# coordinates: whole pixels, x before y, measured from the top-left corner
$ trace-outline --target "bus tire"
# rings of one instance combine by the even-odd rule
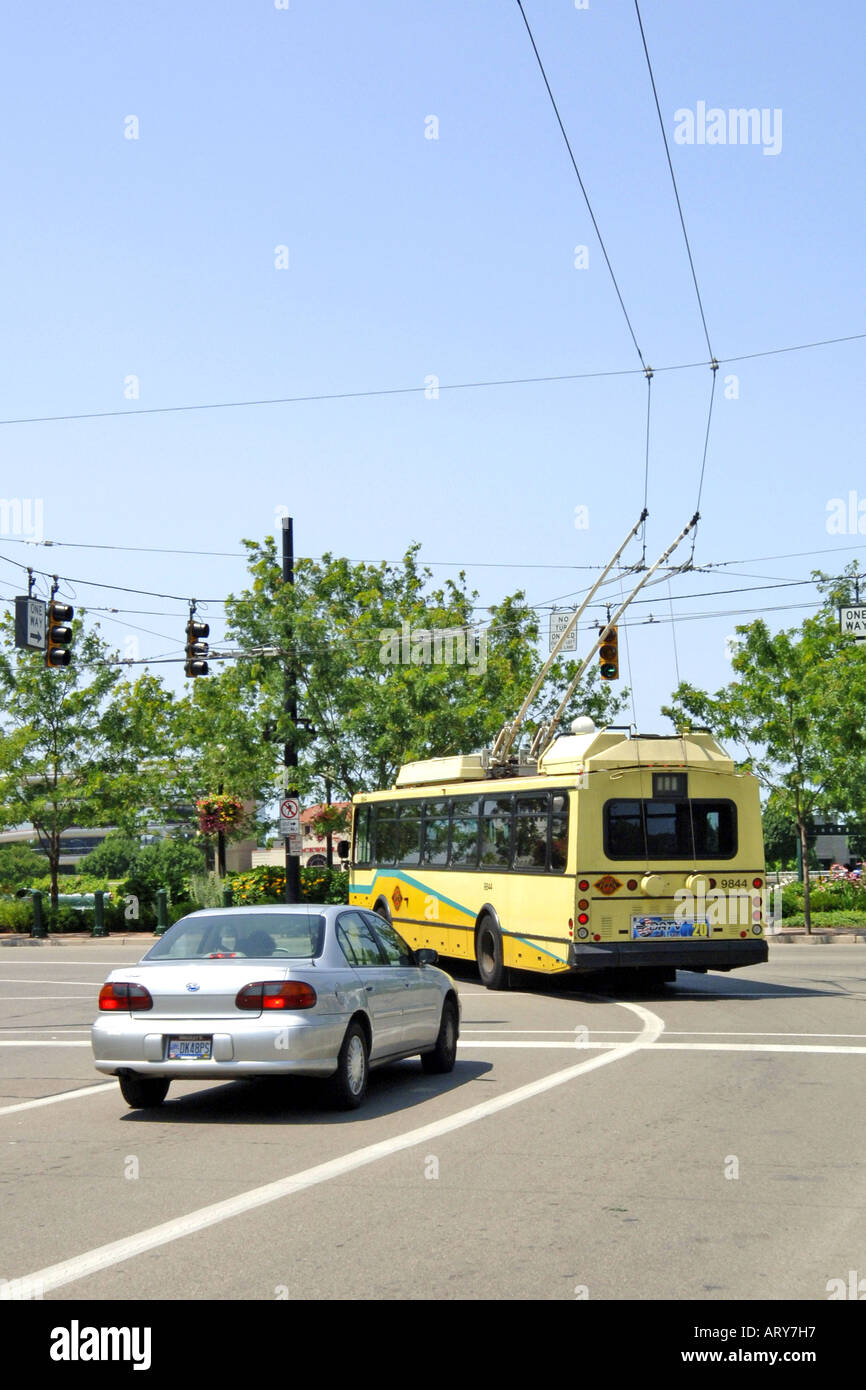
[[[485,916],[478,925],[475,942],[477,963],[481,981],[489,990],[503,990],[509,987],[509,970],[504,966],[503,955],[503,947],[501,931],[492,918]]]

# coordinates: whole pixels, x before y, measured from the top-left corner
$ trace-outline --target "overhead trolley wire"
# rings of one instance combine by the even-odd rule
[[[0,426],[63,422],[204,411],[208,410],[322,402],[426,393],[429,387],[423,385],[397,388],[381,388],[280,397],[165,406],[0,419]],[[645,374],[645,367],[632,368],[445,383],[440,382],[437,388],[440,392],[623,377]],[[716,359],[718,366],[864,340],[866,336],[864,332],[749,353],[743,353]],[[651,370],[655,373],[690,370],[712,365],[712,361],[701,360],[656,366]]]
[[[642,368],[646,371],[646,364],[640,348],[615,275],[596,217],[591,205],[578,165],[555,99],[531,28],[523,7],[522,0],[516,0],[528,35],[554,112],[582,194],[609,272],[625,320]]]
[[[694,261],[686,227],[683,210],[675,175],[656,84],[638,1],[634,0],[636,14],[663,141],[687,253],[708,351],[711,359],[715,361],[695,268]]]

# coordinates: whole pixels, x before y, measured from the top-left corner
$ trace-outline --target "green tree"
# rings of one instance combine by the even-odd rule
[[[788,868],[796,858],[798,837],[796,822],[791,813],[781,805],[778,797],[774,794],[769,797],[762,809],[762,823],[765,852],[768,863],[777,861],[782,868]]]
[[[119,879],[126,873],[142,847],[140,840],[121,831],[111,831],[103,841],[84,858],[78,867],[81,873],[105,876],[111,879]]]
[[[464,575],[433,588],[431,572],[419,564],[417,544],[410,547],[400,564],[357,564],[331,556],[297,562],[295,587],[283,583],[273,537],[260,544],[247,541],[251,587],[227,601],[226,612],[232,638],[246,649],[277,649],[278,657],[263,656],[237,665],[237,679],[249,683],[248,695],[271,742],[271,776],[279,771],[281,747],[293,733],[300,754],[286,782],[321,798],[327,785],[347,801],[358,791],[391,785],[400,764],[415,759],[472,751],[489,745],[505,720],[513,716],[539,665],[537,619],[520,592],[478,614],[475,594],[467,589]],[[607,723],[623,702],[609,687],[600,688],[594,671],[574,697],[573,710]],[[463,633],[465,660],[435,660],[434,633]],[[283,682],[286,669],[294,671],[302,720],[294,731],[284,710]],[[540,694],[539,709],[550,703],[553,686],[563,688],[575,666],[561,662]],[[441,639],[440,656],[460,654],[460,638]]]
[[[850,636],[840,633],[836,608],[839,585],[819,575],[815,576],[826,596],[825,607],[796,628],[771,634],[763,619],[737,628],[738,643],[731,660],[736,679],[712,696],[685,682],[674,692],[672,704],[663,710],[680,728],[694,721],[706,725],[722,739],[736,742],[745,752],[743,766],[754,772],[773,797],[778,813],[794,821],[801,846],[804,866],[809,862],[807,838],[810,821],[817,810],[848,808],[862,777],[861,739],[866,715],[866,655]],[[804,875],[804,913],[807,931],[812,931],[808,871]]]
[[[52,906],[56,906],[62,831],[72,827],[115,825],[130,831],[162,794],[169,759],[171,698],[156,678],[146,673],[133,683],[122,680],[116,658],[94,628],[86,627],[81,615],[73,623],[73,661],[68,668],[48,669],[41,653],[14,648],[14,623],[8,611],[0,621],[0,828],[31,823],[48,860]]]
[[[46,867],[45,857],[24,844],[11,844],[0,847],[0,891],[29,886],[33,880],[44,875]]]

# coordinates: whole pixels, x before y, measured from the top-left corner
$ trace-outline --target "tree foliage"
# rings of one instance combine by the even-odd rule
[[[773,797],[777,813],[794,821],[801,841],[804,863],[808,863],[807,832],[814,813],[862,803],[862,760],[860,749],[866,713],[866,653],[846,634],[840,632],[836,607],[844,588],[837,582],[815,575],[826,597],[823,608],[796,628],[771,633],[763,619],[737,628],[737,643],[731,660],[736,678],[713,696],[687,683],[680,684],[665,712],[680,727],[695,722],[706,725],[721,738],[738,744],[744,753],[743,766],[754,772]],[[810,927],[808,881],[804,905],[806,924]]]
[[[417,544],[409,548],[400,564],[357,564],[330,555],[297,562],[294,588],[283,583],[273,537],[260,544],[248,541],[250,588],[228,600],[226,610],[232,637],[247,649],[276,647],[281,655],[237,665],[237,679],[246,682],[245,708],[251,700],[273,743],[272,770],[277,773],[282,746],[293,733],[298,751],[297,766],[287,780],[306,794],[321,793],[328,783],[341,800],[363,790],[391,785],[399,765],[410,760],[473,751],[490,744],[501,725],[515,713],[539,666],[537,618],[521,592],[507,597],[478,616],[475,593],[467,589],[463,574],[434,588],[431,572],[419,563]],[[599,688],[594,673],[573,698],[571,714],[586,713],[606,723],[622,704],[609,688]],[[463,633],[465,660],[437,660],[434,635]],[[296,683],[301,720],[295,729],[283,709],[286,669]],[[552,685],[561,690],[576,667],[561,662],[540,696],[539,711],[552,704]],[[459,638],[450,645],[444,639],[440,654],[460,654]]]

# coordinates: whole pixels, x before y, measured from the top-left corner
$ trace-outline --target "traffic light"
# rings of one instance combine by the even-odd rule
[[[601,679],[609,681],[619,679],[618,650],[618,634],[616,626],[610,626],[603,631],[599,651],[599,672]]]
[[[186,648],[185,675],[192,678],[208,675],[208,662],[203,659],[207,656],[209,648],[207,642],[203,640],[209,636],[209,624],[189,619],[186,630],[187,637]]]
[[[71,662],[71,653],[69,649],[72,639],[71,621],[74,613],[73,606],[51,599],[47,606],[45,665],[50,668],[68,667]]]

